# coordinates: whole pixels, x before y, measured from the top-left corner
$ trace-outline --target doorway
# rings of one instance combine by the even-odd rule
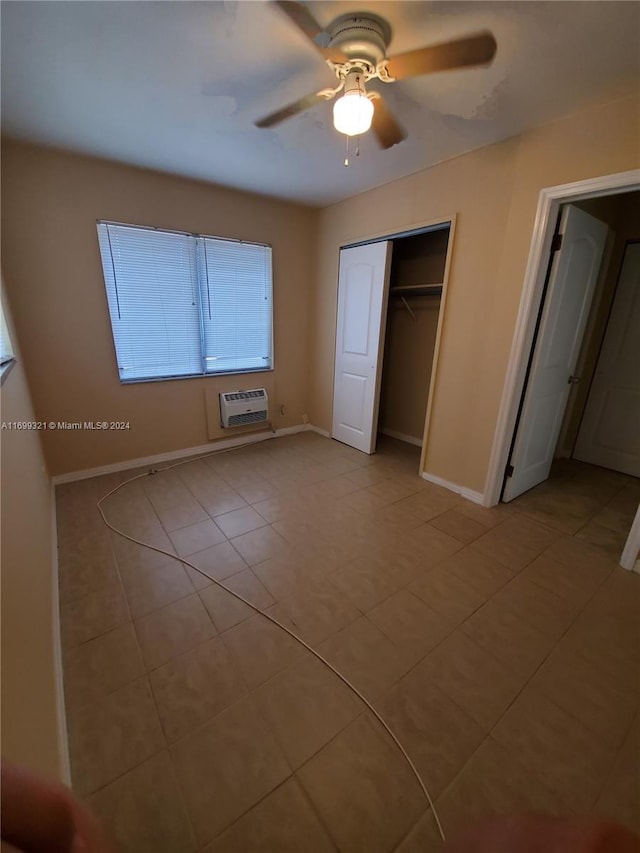
[[[623,221],[638,230],[640,207],[636,193],[640,188],[640,171],[619,174],[542,190],[518,319],[485,491],[485,505],[494,505],[499,501],[508,471],[509,458],[513,450],[517,423],[523,407],[525,385],[532,368],[536,341],[544,309],[545,291],[549,282],[549,259],[553,257],[555,228],[564,205],[578,206],[607,220],[607,211],[627,207]],[[581,346],[575,374],[569,374],[572,380],[579,379],[575,386],[570,386],[569,402],[561,413],[565,415],[559,428],[558,442],[553,442],[551,459],[572,456],[581,427],[600,353],[607,322],[611,313],[619,264],[625,246],[634,235],[625,231],[619,218],[613,226],[605,252],[604,272],[608,264],[608,275],[601,276],[597,284],[588,319],[581,332]],[[629,211],[635,211],[636,223],[630,223]]]
[[[501,499],[507,503],[548,478],[571,385],[580,381],[575,370],[606,243],[608,228],[606,224],[572,204],[561,209],[552,247],[546,279],[527,365],[527,370],[504,478]]]
[[[561,204],[582,201],[640,190],[640,170],[631,171],[549,188],[541,190],[518,316],[505,381],[485,486],[483,505],[494,506],[499,502],[504,480],[504,476],[525,381],[528,364],[545,284],[555,229]]]
[[[332,437],[367,453],[374,453],[379,433],[422,448],[420,465],[422,469],[436,366],[452,244],[453,218],[398,234],[394,234],[343,247],[340,252]]]
[[[640,191],[562,205],[543,294],[503,486],[502,500],[508,502],[548,479],[554,459],[570,457],[630,476],[640,477],[640,263]]]
[[[613,297],[609,309],[607,293],[603,294],[604,307],[608,310],[608,318],[594,368],[590,369],[588,358],[594,351],[599,337],[595,334],[584,342],[584,379],[590,379],[585,405],[580,406],[580,400],[576,399],[574,423],[580,417],[572,454],[577,459],[640,478],[640,193],[634,193],[633,212],[637,218],[631,241],[625,238],[621,264],[617,265],[617,258],[612,259],[608,280],[615,281]],[[568,445],[573,438],[570,421],[567,417]],[[604,312],[599,310],[595,315],[595,326]],[[619,266],[616,280],[615,273]],[[573,416],[573,411],[566,414]]]

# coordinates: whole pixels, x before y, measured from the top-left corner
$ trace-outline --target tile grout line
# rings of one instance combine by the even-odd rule
[[[521,763],[516,754],[516,757],[498,741],[493,738],[492,733],[488,732],[481,742],[455,774],[439,795],[436,802],[439,803],[458,780],[479,751],[483,748],[487,741],[491,741],[508,754],[525,775],[528,774],[536,780],[537,784],[549,794],[554,800],[561,800],[546,784],[542,783],[535,773],[533,773]]]

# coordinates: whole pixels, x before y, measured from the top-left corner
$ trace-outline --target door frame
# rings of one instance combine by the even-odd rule
[[[435,230],[436,226],[449,224],[449,234],[436,332],[432,365],[426,408],[418,475],[423,476],[428,441],[428,437],[433,401],[446,303],[456,223],[456,213],[410,224],[397,231],[385,231],[353,238],[340,243],[338,254],[344,249],[371,243],[397,239]],[[383,359],[384,340],[378,352],[378,358]],[[339,290],[339,281],[336,290],[336,320]],[[334,339],[334,355],[333,374],[335,378],[335,354],[336,344]],[[388,306],[381,321],[386,323]],[[378,387],[376,402],[379,406],[380,389]],[[332,423],[334,401],[332,389]],[[393,253],[390,261],[393,265]],[[336,323],[336,340],[337,338],[337,321]]]
[[[502,487],[520,402],[524,389],[526,370],[532,348],[536,323],[540,309],[544,286],[558,214],[561,205],[575,201],[620,194],[640,189],[640,169],[628,171],[541,189],[538,204],[520,303],[492,448],[484,492],[484,505],[493,506],[499,503]]]

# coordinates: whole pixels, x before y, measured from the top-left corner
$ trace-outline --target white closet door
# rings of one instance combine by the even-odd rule
[[[626,249],[610,316],[575,448],[574,458],[635,476],[640,476],[640,243],[630,243]]]
[[[392,244],[389,240],[341,250],[340,256],[332,437],[369,454],[375,450],[381,372]]]
[[[512,474],[505,482],[503,501],[509,501],[546,479],[549,474],[570,389],[570,378],[574,372],[596,282],[599,272],[608,229],[606,225],[578,208],[568,205],[563,211],[561,222],[562,246],[554,256],[537,340],[511,460]]]

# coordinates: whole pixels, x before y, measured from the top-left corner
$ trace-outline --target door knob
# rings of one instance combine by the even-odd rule
[[[568,379],[568,384],[574,385],[579,383],[581,378],[582,377],[571,375],[570,375]]]

